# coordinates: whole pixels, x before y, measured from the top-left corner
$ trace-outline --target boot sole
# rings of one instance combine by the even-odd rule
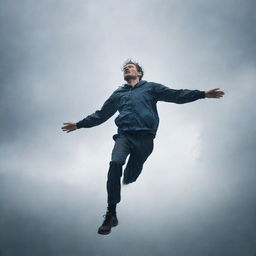
[[[105,235],[107,235],[111,233],[111,231],[107,232],[102,232],[98,231],[98,234]]]
[[[110,234],[111,233],[111,228],[110,230],[109,232],[99,231],[98,229],[98,234],[105,235]],[[114,227],[118,226],[118,222],[117,224],[111,226],[113,227],[110,228]]]

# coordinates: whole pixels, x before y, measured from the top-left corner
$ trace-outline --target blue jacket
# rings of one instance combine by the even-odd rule
[[[115,119],[115,123],[118,128],[118,132],[136,131],[142,131],[153,134],[155,137],[159,123],[159,118],[156,105],[158,101],[172,102],[174,103],[181,104],[191,102],[205,97],[205,91],[182,89],[173,89],[158,83],[142,80],[133,87],[127,84],[121,86],[113,92],[111,96],[106,100],[101,109],[83,119],[76,123],[77,128],[87,128],[99,125],[106,121],[118,111],[119,115]]]

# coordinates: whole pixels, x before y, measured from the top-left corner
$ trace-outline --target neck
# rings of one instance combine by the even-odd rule
[[[127,84],[133,87],[140,81],[138,77],[135,79],[131,79],[127,81]]]

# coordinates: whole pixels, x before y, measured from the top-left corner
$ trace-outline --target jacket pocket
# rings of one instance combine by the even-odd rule
[[[152,128],[154,125],[155,121],[153,117],[153,115],[148,114],[143,117],[145,118],[143,118],[146,125],[148,127]]]

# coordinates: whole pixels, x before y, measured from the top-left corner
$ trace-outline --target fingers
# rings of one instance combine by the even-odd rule
[[[65,125],[61,127],[62,130],[68,132],[69,132],[73,131],[77,129],[76,124],[77,123],[68,122],[66,123],[62,123]]]
[[[70,123],[64,123],[63,122],[64,126],[62,126],[62,129],[67,129],[70,125]]]
[[[217,91],[221,89],[220,88],[216,88],[209,90],[207,93],[207,97],[210,98],[220,98],[224,96],[222,95],[226,94],[222,91]]]
[[[223,97],[224,93],[218,93],[217,95],[216,93],[216,98],[220,98]]]
[[[217,93],[216,91],[217,95],[219,95],[223,96],[225,93],[222,91],[218,91]]]
[[[216,88],[209,91],[217,93],[222,94],[224,95],[225,93],[222,91],[217,91],[221,89],[220,88]]]
[[[214,88],[216,89],[212,89],[209,91],[214,92],[220,89],[221,88]]]
[[[62,127],[73,127],[77,124],[73,123],[69,122],[70,123],[62,123],[65,125]]]
[[[70,128],[69,127],[68,125],[66,126],[61,127],[62,130],[66,130]]]
[[[66,131],[68,133],[77,129],[61,129],[65,132]]]
[[[62,123],[65,125],[74,125],[74,123],[70,122],[66,123]]]
[[[210,98],[219,98],[223,97],[224,93],[225,92],[219,91],[214,91],[210,90],[212,91],[208,91],[206,95],[208,95],[205,97]]]

